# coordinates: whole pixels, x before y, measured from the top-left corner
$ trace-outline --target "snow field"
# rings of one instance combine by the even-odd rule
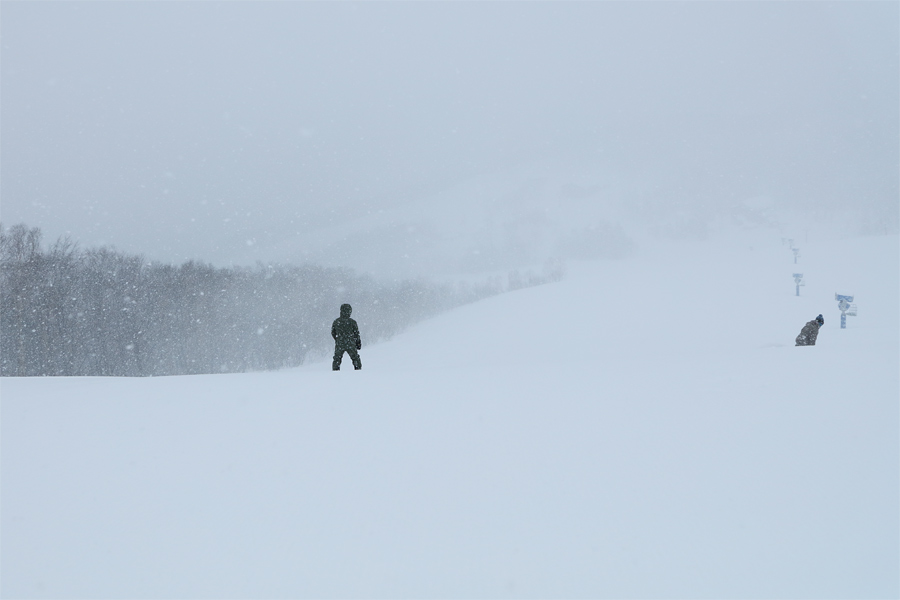
[[[896,236],[803,244],[799,265],[775,234],[735,233],[709,242],[649,245],[633,260],[574,264],[564,282],[505,294],[440,315],[381,345],[362,348],[363,371],[331,373],[329,360],[282,372],[142,379],[56,378],[2,380],[1,594],[5,597],[179,598],[420,597],[734,597],[778,598],[897,597],[900,470],[898,243]],[[816,347],[795,349],[793,341],[803,324],[821,312],[826,320]],[[860,313],[841,331],[834,293],[855,294]],[[803,272],[807,284],[795,298],[792,272]]]

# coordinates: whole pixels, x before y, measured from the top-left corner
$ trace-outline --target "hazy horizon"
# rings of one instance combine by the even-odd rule
[[[715,217],[756,198],[808,215],[850,207],[897,230],[900,80],[897,3],[746,3],[39,3],[2,3],[2,221],[40,227],[51,238],[67,233],[85,245],[108,244],[161,261],[196,259],[222,264],[311,258],[387,272],[405,269],[404,260],[421,249],[424,264],[406,270],[424,272],[442,256],[455,269],[460,256],[490,247],[509,259],[527,245],[529,236],[551,246],[574,223],[597,225]],[[515,263],[496,259],[484,268]]]

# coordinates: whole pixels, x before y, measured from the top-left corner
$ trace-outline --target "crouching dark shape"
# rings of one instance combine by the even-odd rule
[[[340,370],[342,359],[345,352],[349,354],[355,370],[361,370],[361,360],[357,351],[361,348],[361,341],[357,322],[350,317],[353,308],[348,304],[343,304],[340,309],[341,316],[333,321],[331,334],[335,341],[335,349],[332,366],[333,370]]]
[[[815,319],[805,324],[795,341],[797,346],[815,346],[820,327],[824,324],[824,318],[820,313]]]

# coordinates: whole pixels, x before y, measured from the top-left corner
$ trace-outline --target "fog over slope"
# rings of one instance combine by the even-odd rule
[[[3,3],[0,165],[3,221],[41,227],[50,239],[68,233],[88,247],[106,243],[161,261],[206,260],[220,265],[313,260],[385,274],[491,271],[539,261],[546,256],[610,256],[627,252],[635,235],[701,237],[715,219],[745,218],[747,208],[763,208],[805,223],[842,222],[846,233],[894,233],[898,230],[898,5],[894,3],[254,3],[74,3]]]

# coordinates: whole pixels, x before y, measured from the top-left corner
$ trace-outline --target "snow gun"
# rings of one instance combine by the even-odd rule
[[[805,283],[802,283],[803,274],[798,273],[794,273],[793,276],[796,286],[796,296],[800,297],[799,286],[805,286]]]
[[[836,293],[834,298],[839,302],[838,307],[841,312],[841,328],[846,329],[846,316],[857,316],[857,309],[855,304],[852,304],[854,296],[840,295]]]

